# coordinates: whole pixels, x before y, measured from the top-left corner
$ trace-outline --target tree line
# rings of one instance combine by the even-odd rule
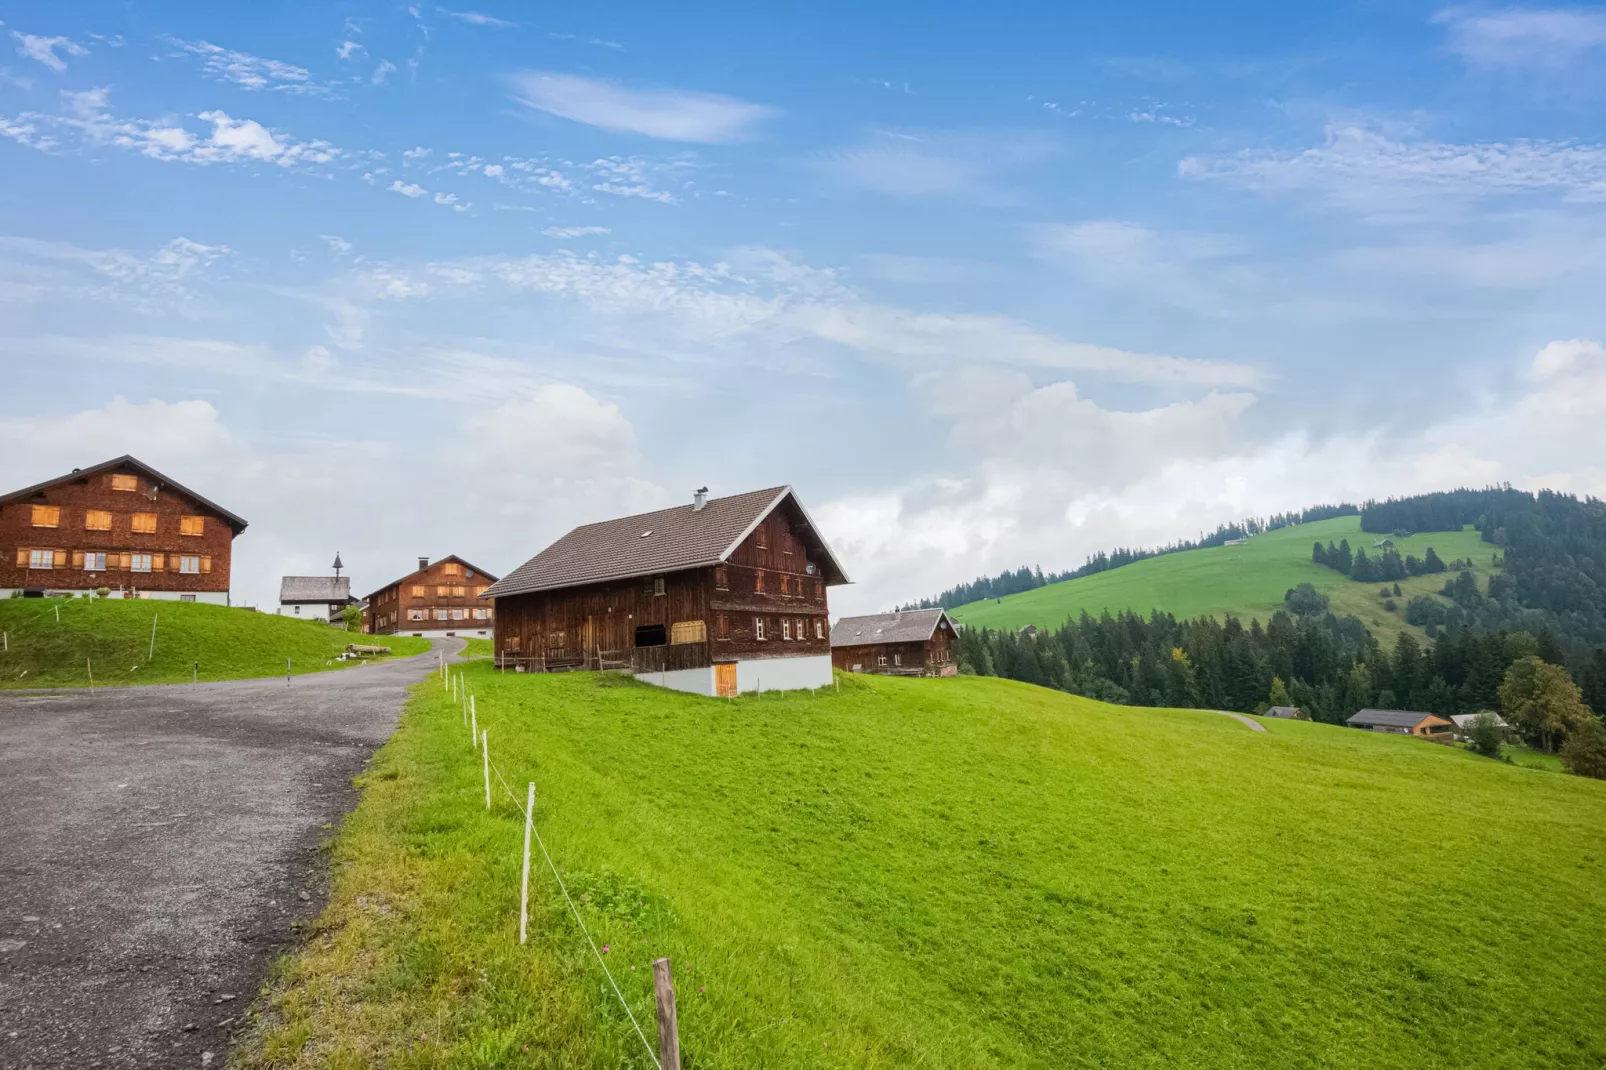
[[[1421,559],[1411,554],[1402,555],[1391,547],[1383,547],[1376,558],[1368,557],[1364,548],[1352,550],[1346,537],[1335,546],[1330,539],[1325,547],[1319,540],[1313,543],[1312,562],[1346,575],[1359,582],[1391,582],[1411,576],[1444,572],[1450,568],[1430,545]],[[1470,562],[1457,561],[1454,565],[1470,567]]]

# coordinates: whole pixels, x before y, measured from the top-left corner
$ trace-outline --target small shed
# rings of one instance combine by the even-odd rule
[[[832,659],[834,667],[845,671],[918,676],[952,676],[958,671],[953,659],[954,624],[941,608],[897,612],[840,619],[833,628],[831,635]]]
[[[1265,716],[1284,719],[1305,720],[1311,720],[1302,707],[1290,706],[1272,706],[1267,709]]]
[[[1453,729],[1452,722],[1432,714],[1419,711],[1362,709],[1346,720],[1349,726],[1376,732],[1399,734],[1409,734],[1426,738],[1442,737]]]
[[[356,604],[350,592],[350,578],[341,576],[283,576],[281,580],[278,614],[338,623],[347,604]]]

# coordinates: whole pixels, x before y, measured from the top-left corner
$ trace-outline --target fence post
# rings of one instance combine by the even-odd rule
[[[286,681],[288,687],[291,681],[291,658],[287,656],[286,663]]]
[[[470,727],[471,725],[471,733],[476,749],[478,749],[479,741],[479,731],[477,727],[477,717],[471,711]]]
[[[154,642],[159,614],[153,614],[153,620],[149,648],[147,661],[149,662],[154,656]]]
[[[468,710],[477,716],[477,702],[472,694],[469,699]]]
[[[194,662],[192,670],[192,686],[198,683],[198,660]]]
[[[86,671],[88,675],[89,683],[89,690],[93,691],[92,663],[90,657],[86,655]]]
[[[488,748],[488,729],[481,735],[481,749],[483,761],[485,794],[485,802],[487,811],[491,808],[491,792],[489,776],[490,774]]]
[[[523,852],[519,941],[522,946],[527,940],[528,894],[530,863],[530,852],[533,822],[534,783],[528,783]]]
[[[660,1063],[662,1070],[681,1070],[681,1066],[675,998],[669,958],[654,959],[653,965],[660,1052]]]

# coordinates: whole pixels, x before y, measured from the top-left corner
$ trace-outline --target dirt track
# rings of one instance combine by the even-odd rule
[[[285,679],[74,692],[0,693],[0,1067],[223,1067],[231,1034],[259,988],[272,957],[295,939],[295,929],[322,908],[326,882],[318,846],[357,799],[350,780],[394,729],[408,687],[435,665],[435,654]],[[441,640],[435,646],[456,653],[461,640]]]

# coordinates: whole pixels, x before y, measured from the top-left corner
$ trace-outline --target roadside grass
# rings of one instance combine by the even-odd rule
[[[1502,757],[1508,758],[1518,766],[1560,773],[1564,770],[1559,755],[1545,752],[1520,744],[1509,743],[1502,746]]]
[[[537,783],[537,822],[634,1012],[652,1039],[650,960],[666,954],[674,964],[686,1067],[1586,1067],[1606,1060],[1599,1014],[1606,962],[1606,783],[1534,774],[1429,743],[1298,722],[1267,722],[1264,735],[1213,713],[1116,707],[1000,679],[905,680],[842,676],[838,690],[711,701],[595,674],[500,675],[481,662],[464,668],[496,763],[516,790]],[[303,948],[280,968],[236,1057],[241,1067],[650,1066],[536,853],[530,944],[516,945],[522,818],[498,788],[490,813],[462,715],[432,679],[415,692],[398,731],[363,776],[364,800],[333,841],[334,897]]]
[[[466,645],[460,656],[467,658],[491,658],[494,654],[494,645],[492,640],[481,638],[465,638]]]
[[[191,681],[193,675],[202,682],[285,674],[287,657],[293,675],[354,665],[335,660],[350,642],[387,646],[397,656],[429,650],[429,641],[410,637],[373,637],[351,632],[325,624],[209,604],[150,599],[0,599],[0,629],[5,632],[4,650],[0,652],[0,688],[87,687],[91,668],[95,687]],[[154,656],[151,643],[153,618],[155,622]]]
[[[1313,543],[1349,539],[1352,548],[1365,548],[1371,557],[1377,536],[1360,530],[1358,517],[1343,517],[1275,530],[1250,538],[1247,543],[1171,554],[992,601],[972,603],[949,610],[954,619],[975,626],[1017,629],[1026,625],[1055,628],[1086,610],[1091,616],[1130,610],[1146,615],[1158,608],[1181,618],[1234,615],[1266,621],[1283,603],[1285,591],[1307,581],[1329,596],[1334,613],[1359,617],[1387,645],[1402,631],[1423,632],[1405,622],[1405,605],[1415,594],[1437,595],[1451,574],[1424,575],[1399,581],[1402,592],[1393,611],[1386,610],[1379,583],[1360,583],[1310,560]],[[1484,542],[1474,528],[1456,532],[1431,532],[1394,540],[1400,553],[1423,557],[1430,545],[1444,561],[1469,557],[1482,590],[1496,571],[1491,562],[1495,548]]]

